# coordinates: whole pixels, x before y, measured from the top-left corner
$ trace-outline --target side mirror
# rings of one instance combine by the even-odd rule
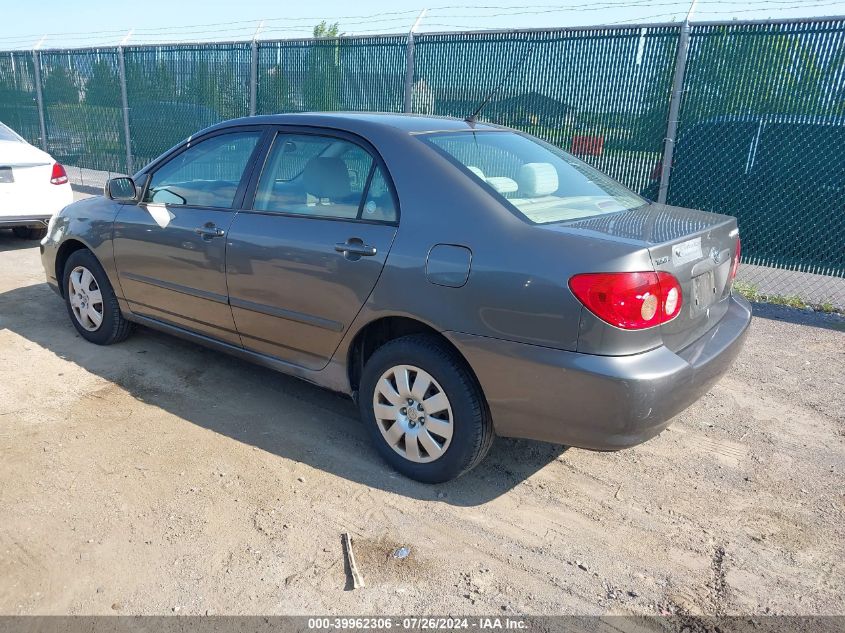
[[[107,198],[117,201],[126,202],[134,202],[137,198],[137,192],[135,183],[133,179],[129,177],[117,177],[108,180],[105,185],[104,193]]]

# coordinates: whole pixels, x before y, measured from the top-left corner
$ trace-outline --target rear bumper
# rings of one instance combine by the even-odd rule
[[[477,375],[488,401],[497,435],[533,439],[598,450],[616,450],[644,442],[662,431],[674,416],[705,394],[726,371],[742,348],[751,319],[751,306],[741,297],[732,295],[727,313],[718,324],[693,344],[676,354],[663,346],[641,354],[615,357],[584,354],[452,332],[446,334],[466,357]]]
[[[22,215],[10,216],[0,215],[0,227],[15,227],[22,226],[34,228],[41,228],[46,227],[50,219],[51,215],[37,214],[39,215]]]

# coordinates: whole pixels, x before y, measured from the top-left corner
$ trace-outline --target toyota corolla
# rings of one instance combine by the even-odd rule
[[[719,380],[741,348],[752,316],[749,304],[731,290],[741,255],[738,228],[733,217],[651,203],[574,157],[527,134],[488,124],[444,118],[358,113],[269,115],[228,121],[199,132],[131,177],[110,180],[103,196],[76,202],[54,217],[41,247],[47,280],[65,301],[71,322],[82,337],[101,346],[122,341],[137,323],[195,341],[352,396],[381,456],[405,475],[427,482],[447,481],[472,468],[484,457],[496,435],[540,440],[597,450],[622,449],[650,439]]]

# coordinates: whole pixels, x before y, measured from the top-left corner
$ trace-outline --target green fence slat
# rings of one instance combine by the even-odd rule
[[[845,20],[832,18],[818,20],[693,25],[667,202],[737,216],[741,226],[744,262],[845,278]],[[527,131],[571,152],[647,197],[656,198],[680,25],[659,25],[416,35],[410,100],[413,113],[467,117],[498,84],[502,83],[478,118]],[[196,131],[220,121],[249,114],[252,45],[246,42],[136,46],[124,48],[131,150],[136,167],[145,164]],[[257,42],[256,114],[321,110],[404,111],[407,35],[401,35],[267,41]],[[61,162],[106,171],[125,171],[126,153],[116,48],[42,51],[41,76],[48,148]],[[33,56],[30,51],[0,52],[0,119],[36,145],[41,145]]]
[[[117,63],[117,49],[102,49],[51,51],[41,53],[41,77],[48,150],[58,161],[91,169],[107,171],[126,171],[125,142],[123,131]]]
[[[347,110],[400,112],[403,106],[406,40],[404,36],[387,37],[347,38],[313,40],[291,40],[259,43],[259,53],[256,114],[310,111],[330,111]]]
[[[743,241],[743,261],[751,264],[845,277],[845,20],[805,23],[743,24],[693,26],[682,100],[678,134],[667,202],[737,216]]]
[[[33,145],[40,147],[40,127],[36,97],[33,57],[31,52],[7,52],[0,54],[0,121],[11,127]]]
[[[575,154],[635,190],[644,188],[662,153],[679,26],[654,27],[489,33],[456,33],[418,36],[415,49],[415,66],[412,102],[414,112],[467,117],[498,84],[504,82],[478,119],[522,129]]]
[[[249,43],[227,44],[140,46],[127,47],[124,52],[132,155],[136,166],[143,165],[195,132],[224,120],[248,115],[251,49]]]

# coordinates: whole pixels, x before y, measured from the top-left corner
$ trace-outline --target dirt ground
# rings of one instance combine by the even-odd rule
[[[449,485],[427,486],[403,478],[384,466],[372,448],[349,400],[284,376],[142,328],[124,344],[103,348],[86,343],[74,332],[61,301],[44,284],[37,248],[0,231],[0,570],[0,613],[5,614],[491,614],[614,614],[843,614],[845,608],[845,323],[841,318],[774,308],[761,309],[743,353],[725,378],[658,437],[637,448],[615,453],[598,453],[524,441],[498,440],[484,465]],[[341,535],[348,530],[367,587],[352,591],[344,561]],[[405,560],[391,556],[400,545],[411,549]]]

